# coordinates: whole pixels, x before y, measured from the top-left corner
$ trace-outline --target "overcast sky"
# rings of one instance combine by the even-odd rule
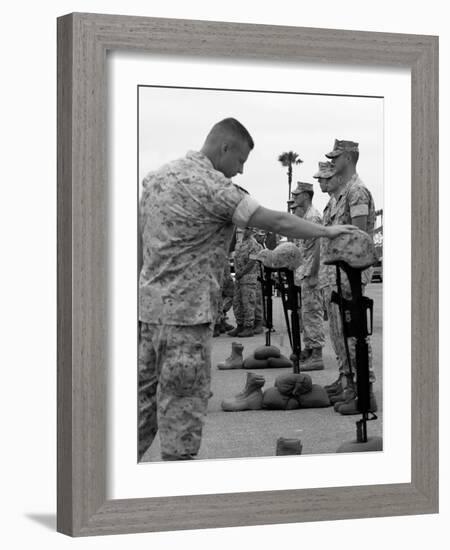
[[[298,180],[314,183],[315,193],[313,202],[321,212],[329,197],[321,192],[317,182],[312,176],[318,170],[318,161],[326,161],[324,154],[332,150],[335,138],[359,142],[360,156],[357,169],[360,176],[373,195],[377,209],[383,208],[383,99],[366,97],[324,96],[319,95],[251,92],[243,91],[139,87],[139,181],[150,171],[159,168],[163,163],[184,156],[188,150],[199,150],[212,125],[225,117],[234,117],[244,124],[254,139],[255,145],[244,168],[244,174],[236,176],[233,181],[244,188],[264,206],[285,211],[288,192],[286,168],[281,165],[277,159],[281,153],[291,150],[297,152],[304,163],[294,166],[292,190]]]

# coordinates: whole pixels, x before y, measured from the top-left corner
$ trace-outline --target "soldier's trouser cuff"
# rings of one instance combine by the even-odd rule
[[[140,460],[144,454],[153,442],[157,432],[156,394],[158,381],[156,370],[156,359],[152,341],[153,332],[150,326],[146,323],[140,323],[138,357],[138,401],[139,405],[138,432],[138,459]]]
[[[164,358],[161,362],[161,368],[157,396],[158,407],[157,411],[161,452],[163,456],[183,458],[189,456],[195,456],[200,448],[203,424],[207,409],[210,392],[210,373],[211,359],[210,355],[211,333],[209,327],[199,325],[195,327],[173,327],[165,341]]]
[[[174,459],[183,459],[197,454],[200,446],[203,423],[210,393],[210,376],[212,328],[210,324],[186,326],[150,325],[142,323],[139,347],[139,457],[143,454],[151,444],[158,429],[160,437],[162,456]]]

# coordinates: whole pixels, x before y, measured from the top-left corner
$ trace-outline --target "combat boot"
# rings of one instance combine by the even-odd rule
[[[300,455],[302,452],[302,445],[300,440],[298,439],[280,437],[277,439],[276,454],[277,456],[294,455]]]
[[[263,398],[262,387],[265,383],[265,377],[249,372],[247,375],[246,384],[243,391],[239,392],[235,397],[228,399],[222,401],[221,406],[224,411],[233,411],[256,410],[262,409]]]
[[[220,328],[221,333],[225,333],[235,329],[235,327],[226,322],[226,318],[221,321]]]
[[[301,351],[299,358],[299,362],[302,363],[303,363],[308,360],[311,355],[313,349],[305,348]]]
[[[245,385],[242,391],[238,393],[235,397],[240,399],[246,397],[250,393],[256,389],[262,387],[265,383],[265,379],[263,375],[253,373],[252,371],[247,373],[246,381]]]
[[[324,370],[324,365],[322,355],[322,348],[313,348],[310,356],[305,362],[300,365],[300,371],[307,371]]]
[[[259,322],[256,322],[253,328],[253,331],[255,335],[260,334],[264,332],[264,326],[262,322],[261,321],[257,321]]]
[[[330,396],[331,395],[338,394],[343,392],[344,387],[343,389],[342,382],[343,374],[340,374],[338,378],[332,383],[328,385],[325,385],[324,388]]]
[[[354,398],[340,404],[337,411],[338,412],[343,415],[352,415],[361,414],[358,408],[358,399],[355,394]],[[370,391],[369,412],[377,412],[377,404],[375,396],[372,389],[372,384],[370,384]]]
[[[220,370],[239,369],[243,368],[243,352],[244,346],[237,342],[232,342],[231,354],[225,361],[218,364],[217,367]]]
[[[342,376],[341,381],[341,391],[333,394],[329,394],[330,403],[335,405],[335,411],[337,411],[339,406],[343,403],[351,400],[356,397],[356,388],[355,384],[353,380],[353,376],[349,374]]]
[[[350,402],[356,398],[356,390],[353,388],[345,388],[341,394],[337,394],[329,396],[330,403],[334,405],[335,412],[339,412],[341,406],[345,403]]]
[[[252,327],[244,327],[244,329],[236,336],[241,337],[250,337],[254,335],[254,331]]]
[[[228,332],[227,331],[227,335],[231,337],[235,337],[239,335],[239,333],[243,331],[244,329],[243,325],[239,324],[237,324],[237,326],[232,330]]]

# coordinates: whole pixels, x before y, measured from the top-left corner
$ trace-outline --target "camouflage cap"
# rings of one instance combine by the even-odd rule
[[[351,141],[341,140],[335,139],[334,147],[333,150],[325,155],[328,158],[334,158],[340,155],[345,152],[359,152],[358,143]]]
[[[364,270],[378,261],[375,249],[373,239],[364,231],[357,229],[350,233],[342,234],[332,240],[329,240],[324,252],[323,263],[330,265],[335,265],[341,262],[346,262],[351,268]]]
[[[297,188],[292,191],[290,194],[295,195],[299,194],[303,192],[308,192],[312,193],[314,192],[313,185],[309,183],[297,181]]]
[[[333,168],[331,162],[320,162],[318,163],[319,167],[319,170],[313,177],[317,179],[321,178],[326,179],[333,177],[335,173]]]

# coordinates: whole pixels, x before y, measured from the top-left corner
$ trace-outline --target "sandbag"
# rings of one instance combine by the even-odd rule
[[[289,373],[280,375],[276,378],[274,384],[277,389],[284,395],[292,396],[297,397],[304,393],[310,392],[312,388],[312,381],[310,376],[306,374],[302,373],[294,374],[296,373]]]
[[[254,358],[257,359],[266,359],[270,357],[280,357],[281,354],[280,349],[275,346],[262,346],[257,348],[256,348],[254,352]]]
[[[308,393],[302,394],[297,397],[299,403],[301,408],[316,408],[327,407],[331,405],[328,395],[326,391],[322,386],[316,384],[312,384],[312,390]]]
[[[286,410],[290,410],[299,409],[300,407],[299,401],[295,398],[290,396],[286,406]]]
[[[286,356],[282,355],[279,356],[281,357],[270,357],[267,359],[268,365],[271,368],[293,368],[293,364],[292,363]]]
[[[277,388],[271,387],[266,390],[263,395],[263,408],[274,410],[289,410],[296,409],[300,408],[298,401],[286,395],[281,394]]]
[[[242,368],[245,369],[261,369],[268,368],[268,363],[267,359],[256,359],[253,357],[248,357],[243,361]]]

